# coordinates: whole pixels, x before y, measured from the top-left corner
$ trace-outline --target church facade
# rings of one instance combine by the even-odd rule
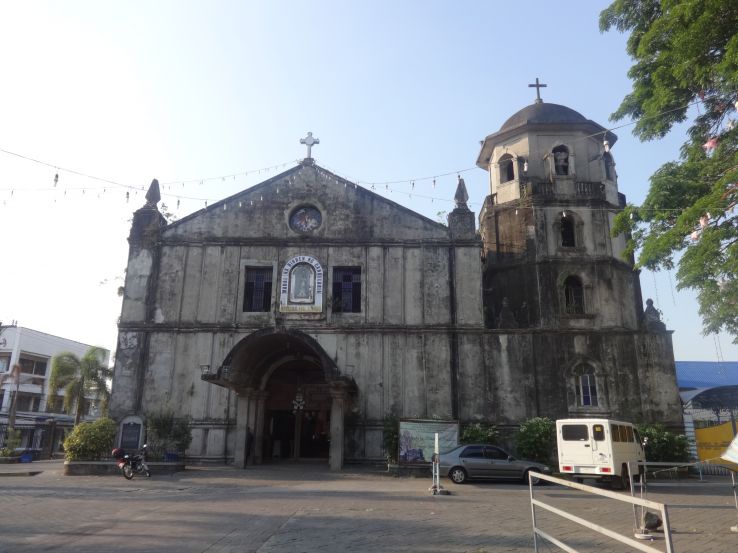
[[[346,462],[383,458],[383,420],[388,417],[491,422],[509,431],[529,417],[603,416],[682,427],[671,339],[653,307],[644,313],[638,274],[622,256],[626,239],[609,235],[612,218],[624,206],[610,149],[617,137],[568,107],[536,101],[513,116],[483,141],[477,164],[489,174],[490,192],[478,217],[467,208],[468,194],[460,178],[447,225],[437,223],[319,167],[310,156],[289,171],[168,225],[158,210],[158,184],[152,183],[145,205],[133,216],[110,413],[121,425],[121,439],[132,447],[148,414],[166,408],[191,420],[193,440],[187,455],[195,460],[243,465],[287,458],[323,458],[336,470]]]

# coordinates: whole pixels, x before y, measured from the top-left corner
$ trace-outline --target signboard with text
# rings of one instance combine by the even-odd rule
[[[399,424],[399,451],[398,458],[400,464],[431,464],[435,443],[435,433],[439,435],[439,452],[443,453],[454,448],[458,445],[459,427],[458,421],[422,420],[413,419],[402,419]]]

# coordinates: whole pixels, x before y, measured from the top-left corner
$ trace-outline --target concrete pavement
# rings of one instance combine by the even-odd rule
[[[197,468],[173,475],[159,475],[127,481],[120,476],[63,477],[60,462],[41,462],[25,465],[0,465],[0,473],[39,472],[33,476],[0,477],[0,553],[50,551],[69,553],[127,552],[178,553],[394,552],[411,553],[454,552],[529,552],[533,550],[529,491],[526,485],[514,483],[478,483],[456,486],[445,479],[441,483],[453,492],[450,496],[429,496],[430,479],[397,478],[364,468],[332,473],[323,465],[276,465],[240,470],[228,468]],[[703,483],[695,480],[651,483],[648,498],[669,504],[676,552],[735,553],[738,549],[738,535],[729,531],[738,521],[729,480],[714,478]],[[629,505],[554,486],[538,487],[535,496],[632,537],[633,513]],[[539,526],[582,551],[617,552],[630,550],[545,512],[537,511]],[[541,551],[558,551],[553,545],[542,544]],[[653,543],[663,550],[663,539]]]

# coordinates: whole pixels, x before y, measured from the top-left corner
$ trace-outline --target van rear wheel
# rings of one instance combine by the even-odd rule
[[[612,480],[612,489],[625,490],[630,491],[630,482],[628,470],[627,465],[623,465],[621,469],[621,474],[619,477],[615,475]]]

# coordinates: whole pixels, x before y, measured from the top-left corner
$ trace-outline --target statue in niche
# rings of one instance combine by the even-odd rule
[[[653,300],[649,298],[646,301],[646,307],[644,311],[644,322],[646,330],[654,332],[662,332],[666,330],[666,326],[661,320],[661,314],[658,309],[654,307]]]
[[[497,327],[501,329],[506,328],[519,328],[513,312],[509,307],[509,303],[507,297],[502,298],[502,304],[497,320]]]
[[[520,328],[529,328],[529,316],[527,302],[523,301],[518,311],[518,315],[517,319]]]
[[[314,274],[312,269],[306,264],[298,264],[292,271],[290,275],[290,301],[298,303],[312,303],[314,291]]]
[[[568,149],[564,146],[559,146],[553,149],[555,171],[556,175],[569,175],[569,154]]]

